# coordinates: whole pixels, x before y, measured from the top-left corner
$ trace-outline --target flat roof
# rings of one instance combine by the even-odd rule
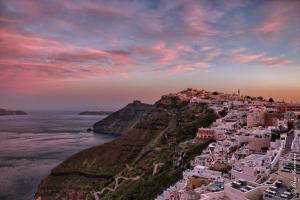
[[[292,193],[289,191],[287,190],[290,188],[286,187],[288,186],[282,185],[282,181],[277,181],[273,183],[277,185],[275,186],[276,185],[269,186],[269,188],[268,189],[264,191],[264,195],[266,194],[275,196],[284,198],[288,199],[292,199]]]
[[[229,185],[233,188],[238,190],[242,192],[247,192],[252,190],[256,188],[256,186],[252,184],[253,183],[247,181],[243,179],[239,179],[239,180],[231,182],[231,185]]]

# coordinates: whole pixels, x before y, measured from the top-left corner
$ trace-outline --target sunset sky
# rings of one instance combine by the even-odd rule
[[[181,90],[188,87],[233,93],[240,89],[242,94],[272,97],[278,100],[300,101],[300,1],[283,0],[279,1],[216,0],[198,1],[168,0],[132,0],[106,1],[30,0],[0,0],[0,107],[15,109],[92,109],[115,110],[136,99],[152,103],[164,94]]]

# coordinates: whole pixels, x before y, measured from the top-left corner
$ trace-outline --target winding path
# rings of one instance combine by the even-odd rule
[[[111,192],[115,191],[118,187],[119,185],[119,181],[120,179],[127,180],[132,180],[136,181],[140,179],[140,176],[132,177],[128,177],[120,176],[116,178],[115,179],[115,184],[113,188],[107,187],[103,188],[100,192],[95,192],[93,193],[95,198],[95,200],[100,200],[99,195],[103,194],[106,190]]]
[[[158,167],[160,167],[164,165],[164,163],[160,162],[161,163],[154,164],[153,172],[152,175],[155,175],[157,172]]]

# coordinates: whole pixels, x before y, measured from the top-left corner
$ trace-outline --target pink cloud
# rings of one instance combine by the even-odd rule
[[[73,44],[55,39],[44,38],[27,35],[1,29],[0,34],[1,39],[0,44],[0,64],[2,76],[1,77],[2,81],[4,76],[9,77],[18,76],[27,79],[30,77],[38,77],[41,79],[68,77],[72,78],[111,73],[123,73],[129,66],[135,64],[128,53],[121,51],[109,51],[88,47],[82,47],[73,45]]]
[[[182,72],[186,72],[201,68],[206,68],[210,65],[205,61],[200,60],[196,61],[186,59],[179,56],[180,53],[188,53],[196,56],[197,52],[189,46],[179,43],[173,45],[168,45],[163,41],[159,41],[149,45],[142,45],[134,47],[130,47],[126,50],[104,50],[92,47],[77,46],[67,41],[62,41],[56,38],[51,38],[39,37],[20,33],[9,30],[0,29],[1,42],[0,57],[0,65],[1,73],[0,80],[2,84],[8,85],[14,82],[26,81],[36,83],[43,81],[71,78],[80,79],[90,76],[104,75],[109,74],[121,74],[125,77],[129,77],[129,72],[145,67],[143,66],[150,63],[155,68],[159,68],[163,73],[172,74]],[[137,61],[144,58],[149,59],[145,63]],[[205,52],[214,52],[213,48]]]
[[[24,56],[32,54],[32,53],[37,54],[43,50],[49,52],[53,51],[57,51],[68,48],[69,47],[64,45],[59,41],[46,39],[27,35],[23,35],[16,32],[1,29],[0,32],[1,41],[0,45],[3,47],[0,50],[1,57],[20,56]]]
[[[235,54],[231,55],[231,58],[236,61],[240,63],[245,63],[257,61],[263,58],[265,56],[262,54],[249,54],[237,53],[239,54]]]
[[[166,43],[163,41],[158,41],[153,44],[140,46],[130,47],[127,51],[132,53],[137,59],[150,59],[149,62],[156,65],[160,65],[170,63],[175,61],[176,59],[176,55],[178,51],[178,49],[173,47],[167,47]]]
[[[181,73],[189,72],[199,69],[206,69],[210,67],[211,66],[207,63],[201,62],[197,62],[199,63],[187,64],[181,64],[172,66],[171,68],[167,70],[167,73],[170,75]]]
[[[260,63],[266,66],[270,67],[274,67],[286,65],[291,63],[292,62],[288,59],[282,57],[274,56],[267,56],[266,54],[262,53],[252,53],[247,50],[242,48],[243,49],[234,49],[228,52],[227,57],[228,58],[233,61],[240,63],[251,63],[253,62]]]
[[[265,57],[261,59],[261,62],[266,65],[270,66],[274,66],[275,68],[275,66],[286,65],[292,63],[290,60],[280,57]]]
[[[299,1],[274,1],[276,2],[266,4],[261,8],[260,12],[266,15],[265,19],[261,21],[256,28],[255,31],[258,35],[267,37],[271,37],[284,31],[284,29],[289,29],[288,25],[291,23],[296,22],[297,24],[297,18],[299,18],[299,13],[300,5]]]
[[[274,15],[268,19],[266,20],[261,24],[257,27],[256,32],[261,35],[266,36],[273,36],[271,35],[279,31],[283,28],[287,21],[287,16],[283,15],[275,14],[277,15]]]
[[[195,62],[179,56],[180,53],[189,53],[196,56],[197,52],[188,45],[177,43],[173,46],[168,45],[163,41],[159,41],[153,44],[134,47],[130,47],[126,50],[103,50],[98,48],[77,46],[66,41],[62,41],[56,38],[46,38],[23,34],[17,32],[0,29],[0,35],[2,39],[0,44],[3,48],[0,49],[0,64],[2,72],[8,77],[18,76],[24,79],[31,77],[39,77],[39,79],[60,78],[81,78],[87,76],[91,76],[111,73],[126,74],[130,71],[143,67],[144,64],[137,61],[144,58],[147,60],[146,64],[151,64],[156,67],[165,68],[163,71],[169,71],[170,68],[175,71],[188,71],[197,68],[207,67],[209,65],[204,61],[199,60]],[[211,50],[206,50],[206,52],[214,52]],[[208,57],[214,57],[209,54]]]
[[[201,49],[201,53],[205,55],[204,59],[203,60],[204,62],[208,62],[212,61],[223,54],[221,52],[221,49],[218,48],[213,46],[203,46]]]
[[[156,74],[165,73],[168,75],[173,75],[175,74],[189,72],[200,69],[206,69],[210,68],[210,65],[208,63],[202,62],[198,62],[194,63],[187,63],[171,65],[170,67],[166,68],[161,68],[150,70],[144,71],[147,73],[154,73]]]

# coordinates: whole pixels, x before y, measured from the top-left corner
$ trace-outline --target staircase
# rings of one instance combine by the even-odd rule
[[[287,134],[285,145],[283,151],[281,155],[281,159],[283,157],[286,157],[291,151],[291,146],[294,139],[294,130],[291,130],[285,134]],[[279,168],[279,164],[281,161],[279,160],[275,165],[271,171],[272,173],[276,172]]]
[[[291,131],[287,133],[287,136],[285,145],[285,149],[290,150],[291,150],[291,146],[294,139],[294,131]]]
[[[286,141],[283,153],[283,155],[285,155],[291,151],[291,146],[294,139],[294,131],[292,130],[288,132],[287,135]]]

